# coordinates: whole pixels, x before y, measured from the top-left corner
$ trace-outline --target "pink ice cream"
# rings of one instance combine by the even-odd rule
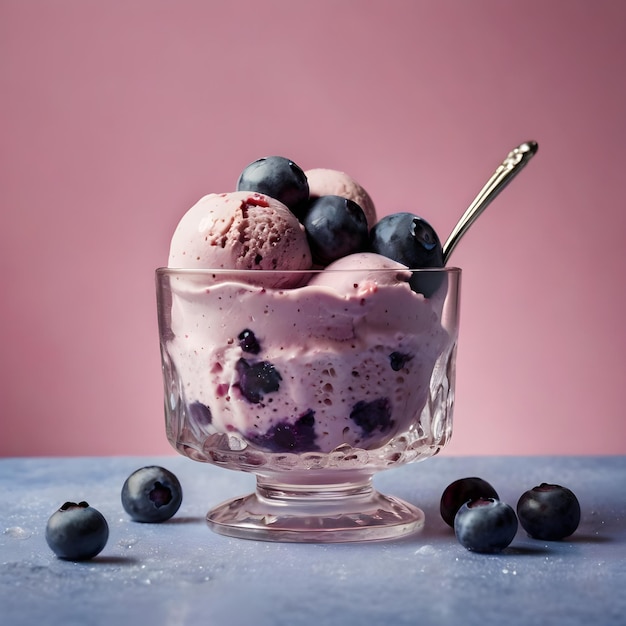
[[[348,273],[328,269],[316,274],[306,286],[294,289],[269,289],[240,282],[223,282],[209,287],[183,278],[172,281],[171,338],[166,349],[181,385],[188,429],[197,439],[199,448],[207,437],[221,433],[238,436],[253,447],[272,452],[330,452],[344,445],[367,449],[378,448],[411,427],[427,402],[433,370],[438,359],[450,354],[455,341],[445,330],[430,300],[412,291],[407,281],[410,274],[404,266],[374,254],[348,256],[336,263],[340,269],[356,268]]]
[[[361,207],[365,215],[369,229],[376,223],[377,218],[375,205],[367,191],[356,181],[346,173],[336,170],[324,168],[308,169],[305,173],[308,181],[310,197],[313,198],[325,195],[335,195],[343,197],[353,201]]]
[[[295,270],[309,269],[311,265],[311,255],[304,228],[290,210],[280,202],[262,194],[251,192],[233,192],[206,195],[190,208],[180,221],[172,238],[168,263],[169,267],[193,269],[204,268],[216,269]],[[254,276],[254,283],[268,286],[294,286],[287,274],[277,285],[273,282],[276,278],[260,272]]]
[[[344,295],[364,295],[384,284],[407,283],[411,275],[407,267],[379,254],[367,252],[353,254],[339,259],[326,267],[324,272],[317,274],[309,281],[309,285],[329,287]]]

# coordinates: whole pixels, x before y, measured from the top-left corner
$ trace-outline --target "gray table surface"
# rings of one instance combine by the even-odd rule
[[[223,500],[249,492],[255,484],[252,476],[190,461],[182,456],[159,457],[47,458],[0,459],[0,473],[0,621],[6,625],[138,624],[163,625],[206,624],[271,626],[378,624],[543,624],[626,624],[626,457],[440,457],[383,472],[374,479],[377,488],[419,505],[426,512],[426,526],[418,533],[399,541],[358,544],[292,544],[259,542],[225,537],[211,532],[203,521],[207,509]],[[461,547],[438,513],[440,495],[447,484],[462,476],[478,475],[493,483],[503,500],[514,506],[522,492],[542,482],[554,482],[570,487],[580,499],[582,514],[579,530],[563,542],[545,542],[529,539],[521,528],[510,547],[497,556],[472,553]],[[110,526],[109,542],[101,554],[90,562],[74,563],[57,559],[44,542],[46,519],[66,500],[85,500],[105,514]],[[129,473],[147,464],[160,464],[178,474],[184,489],[184,502],[175,518],[158,526],[131,522],[120,505],[120,489]]]

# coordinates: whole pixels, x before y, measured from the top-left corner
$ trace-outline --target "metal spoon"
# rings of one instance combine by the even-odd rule
[[[539,145],[534,141],[529,141],[522,144],[511,151],[503,162],[495,171],[465,212],[449,236],[443,247],[443,261],[445,266],[452,252],[462,237],[473,223],[502,190],[521,170],[536,153]]]

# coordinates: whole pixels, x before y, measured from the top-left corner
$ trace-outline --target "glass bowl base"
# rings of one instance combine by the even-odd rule
[[[325,486],[272,486],[257,484],[257,491],[246,496],[229,500],[210,510],[206,517],[209,527],[219,534],[246,539],[281,542],[324,543],[376,541],[397,539],[411,534],[423,528],[425,517],[423,511],[417,507],[398,498],[381,494],[367,482],[359,485]]]

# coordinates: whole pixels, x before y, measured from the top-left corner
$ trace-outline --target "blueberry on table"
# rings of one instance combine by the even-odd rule
[[[573,534],[579,525],[581,514],[579,501],[573,492],[569,489],[559,485],[543,483],[525,492],[520,498],[517,505],[517,512],[521,526],[531,537],[542,540],[555,541],[563,539]]]
[[[340,258],[366,250],[368,246],[368,228],[366,216],[361,207],[353,201],[336,195],[325,195],[312,200],[306,213],[301,221],[306,231],[314,263],[325,266]]]
[[[511,543],[518,529],[518,520],[512,507],[496,498],[478,498],[469,501],[462,505],[455,516],[454,527],[456,536],[460,544],[468,550],[483,553],[499,553]]]
[[[303,170],[295,163],[289,159],[281,156],[269,156],[257,160],[249,164],[241,173],[237,183],[237,191],[248,191],[261,193],[269,196],[285,204],[296,216],[300,217],[309,198],[309,189],[308,182]]]
[[[108,540],[109,534],[109,528],[106,520],[102,514],[86,502],[82,501],[78,503],[66,502],[49,518],[46,528],[45,537],[50,548],[58,557],[66,560],[77,561],[89,560],[101,552]]]
[[[122,488],[121,497],[123,507],[132,519],[139,522],[153,523],[162,522],[171,518],[178,510],[182,502],[182,488],[178,479],[171,471],[159,466],[146,466],[135,471],[127,478]]]
[[[412,269],[425,269],[440,268],[444,266],[442,246],[439,237],[431,225],[421,217],[407,212],[400,212],[382,217],[372,228],[370,232],[370,245],[371,251],[383,255]],[[409,281],[413,290],[429,297],[439,288],[442,278],[439,274],[417,273]]]
[[[444,491],[441,497],[440,504],[440,513],[442,518],[450,527],[454,528],[454,518],[461,506],[469,500],[480,498],[491,498],[498,499],[499,497],[492,485],[483,479],[478,477],[465,477],[457,480],[449,484]]]

